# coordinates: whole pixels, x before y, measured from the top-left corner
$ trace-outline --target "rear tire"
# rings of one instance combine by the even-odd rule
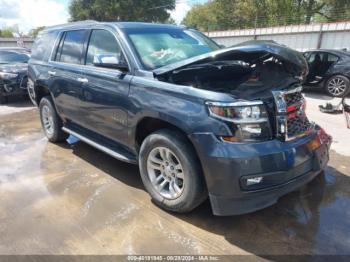
[[[325,88],[326,92],[331,96],[336,97],[343,97],[343,95],[347,92],[350,87],[350,82],[348,78],[344,76],[340,75],[336,75],[334,76],[333,76],[326,81]]]
[[[139,166],[142,180],[146,189],[151,196],[154,202],[163,209],[180,213],[189,212],[202,203],[207,197],[207,192],[200,164],[195,151],[184,136],[178,132],[166,129],[155,132],[148,136],[142,143],[139,156]]]
[[[42,98],[39,105],[40,117],[43,130],[45,134],[49,141],[54,143],[61,142],[65,141],[67,139],[68,135],[68,134],[62,131],[63,124],[55,109],[53,102],[50,96],[47,96]]]

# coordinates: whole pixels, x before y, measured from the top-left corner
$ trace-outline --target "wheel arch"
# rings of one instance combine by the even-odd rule
[[[182,126],[177,124],[172,121],[171,122],[166,120],[157,118],[152,116],[145,116],[138,121],[135,127],[134,136],[134,140],[137,153],[138,152],[144,139],[149,135],[154,132],[158,130],[164,129],[168,129],[176,131],[182,134],[186,138],[193,148],[194,148],[193,144],[192,143],[188,137],[188,130]]]
[[[46,96],[50,96],[52,97],[50,92],[48,88],[49,87],[47,87],[43,85],[36,85],[35,92],[35,100],[38,105],[39,105],[41,99]]]

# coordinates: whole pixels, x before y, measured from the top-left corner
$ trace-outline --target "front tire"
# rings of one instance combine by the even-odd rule
[[[335,75],[328,79],[325,85],[325,89],[327,93],[328,94],[334,97],[343,97],[343,95],[347,92],[350,87],[350,83],[349,79],[344,76],[340,75]]]
[[[192,147],[186,139],[181,133],[172,130],[164,129],[155,132],[148,136],[142,143],[139,156],[139,166],[142,180],[146,189],[151,196],[154,202],[163,209],[180,213],[189,212],[202,203],[207,197],[207,192],[200,164],[195,152]]]
[[[47,96],[42,98],[39,105],[40,117],[43,130],[45,134],[49,141],[55,143],[64,141],[68,136],[69,135],[62,131],[63,124],[57,113],[53,104],[53,102],[50,96]]]

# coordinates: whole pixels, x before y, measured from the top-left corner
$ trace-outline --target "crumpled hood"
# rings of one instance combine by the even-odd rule
[[[0,71],[2,72],[11,73],[15,73],[19,74],[26,73],[28,69],[28,64],[24,63],[18,63],[14,64],[6,64],[0,65]]]
[[[157,69],[153,70],[154,76],[159,76],[164,75],[172,71],[182,69],[189,65],[219,61],[238,60],[250,63],[265,60],[272,56],[274,56],[284,64],[287,72],[300,79],[308,73],[308,66],[306,60],[300,52],[279,44],[273,41],[261,41],[256,40],[252,41],[248,41],[228,48],[222,49],[197,56],[164,66]]]

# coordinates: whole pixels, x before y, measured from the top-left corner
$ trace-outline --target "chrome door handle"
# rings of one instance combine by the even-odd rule
[[[83,83],[88,83],[88,79],[86,78],[77,78],[77,81]]]
[[[56,74],[56,72],[54,71],[48,71],[48,74],[51,76],[55,76]]]

